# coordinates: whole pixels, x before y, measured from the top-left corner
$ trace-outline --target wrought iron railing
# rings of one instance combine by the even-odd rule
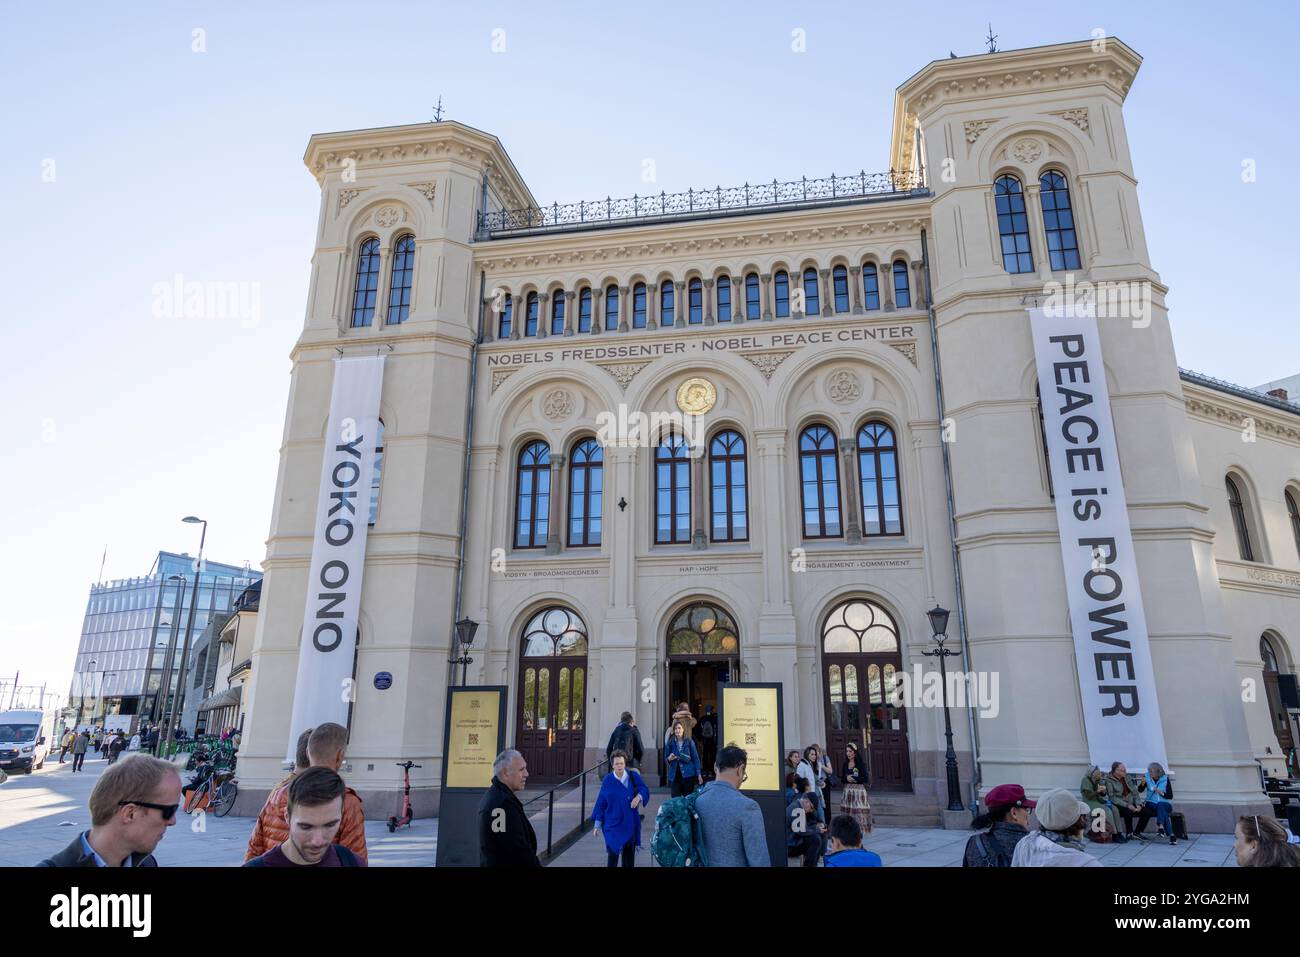
[[[924,171],[890,171],[879,173],[865,173],[788,181],[695,190],[583,202],[503,210],[478,214],[478,234],[481,239],[509,233],[558,231],[671,219],[687,219],[779,208],[828,205],[870,197],[906,196],[925,189]]]
[[[596,774],[597,791],[600,783],[599,772],[609,764],[607,759],[553,786],[547,791],[522,803],[526,814],[530,816],[540,809],[535,807],[544,801],[547,813],[545,843],[544,849],[539,846],[539,859],[546,861],[560,854],[584,835],[592,822],[587,809],[587,787],[588,775]],[[562,830],[557,837],[556,812],[556,795],[558,791],[579,791],[579,801],[576,809],[562,806],[560,826]],[[591,808],[594,812],[594,800]]]

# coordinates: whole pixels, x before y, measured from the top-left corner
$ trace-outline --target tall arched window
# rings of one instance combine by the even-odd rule
[[[671,432],[664,435],[656,450],[655,459],[655,542],[664,544],[689,543],[691,536],[690,493],[690,465],[689,448],[683,437]]]
[[[711,602],[698,602],[685,608],[673,617],[667,631],[667,652],[670,657],[700,657],[722,655],[734,655],[738,650],[738,628],[732,616],[725,610]]]
[[[368,525],[373,526],[376,521],[382,475],[384,450],[384,423],[381,418],[377,422],[376,448],[370,487],[368,518]]]
[[[595,439],[589,438],[580,441],[573,447],[570,462],[569,484],[570,496],[568,546],[597,546],[601,544],[603,476],[603,448]]]
[[[747,320],[758,320],[761,316],[761,298],[759,278],[756,273],[749,273],[745,278],[745,290],[746,316]]]
[[[722,322],[728,322],[732,320],[731,309],[731,284],[729,276],[722,276],[717,279],[716,287],[717,307],[717,321]]]
[[[1025,200],[1022,185],[1016,177],[1004,174],[995,181],[995,201],[1004,267],[1009,274],[1034,272],[1032,258]]]
[[[775,314],[777,318],[790,316],[789,278],[785,270],[775,272],[774,279]]]
[[[510,337],[512,329],[513,317],[513,300],[511,294],[507,293],[504,297],[503,307],[499,317],[498,336],[499,339],[506,339]]]
[[[1051,270],[1056,271],[1080,268],[1080,259],[1068,188],[1065,177],[1057,171],[1049,170],[1040,176],[1040,195]]]
[[[819,288],[817,272],[814,267],[807,267],[803,272],[802,279],[805,307],[804,316],[818,316],[820,312]]]
[[[579,294],[578,332],[590,332],[592,317],[592,290],[588,287],[584,287]]]
[[[551,335],[563,335],[565,322],[566,298],[563,289],[555,289],[551,295],[551,318],[549,331]]]
[[[803,522],[803,533],[805,538],[819,538],[838,537],[842,535],[835,434],[822,424],[807,427],[801,434],[799,448]]]
[[[520,453],[517,466],[515,533],[514,543],[516,548],[539,548],[545,546],[549,529],[550,466],[549,447],[545,442],[535,441],[525,446]]]
[[[524,336],[529,337],[536,336],[538,327],[539,298],[537,292],[530,292],[526,298],[526,311]]]
[[[1290,522],[1295,540],[1298,555],[1300,555],[1300,506],[1298,506],[1296,494],[1292,490],[1288,489],[1284,491],[1284,497]]]
[[[376,306],[380,261],[380,245],[378,239],[372,237],[363,241],[359,247],[357,269],[354,290],[354,299],[351,322],[352,327],[367,327],[372,325]]]
[[[633,288],[633,296],[632,307],[633,311],[632,322],[632,327],[640,329],[646,328],[647,320],[647,300],[646,287],[644,283],[637,283]]]
[[[617,330],[619,323],[619,287],[615,284],[611,284],[606,288],[605,297],[605,314],[604,327],[606,331]]]
[[[902,260],[896,260],[893,264],[893,276],[895,300],[897,308],[907,308],[911,306],[910,290],[907,264]]]
[[[1255,561],[1244,503],[1236,481],[1230,476],[1226,476],[1225,481],[1228,500],[1239,547],[1240,558],[1245,561]]]
[[[876,421],[865,424],[858,432],[857,445],[863,515],[863,536],[903,534],[896,442],[892,429],[883,422]]]
[[[863,262],[862,273],[864,289],[864,305],[866,310],[879,310],[881,305],[878,274],[876,264],[871,262]]]
[[[389,301],[386,320],[386,324],[400,324],[408,318],[410,309],[415,249],[415,241],[412,235],[408,234],[399,238],[394,246]]]
[[[688,324],[703,324],[703,306],[702,283],[698,277],[690,279],[687,285],[688,301]]]
[[[832,269],[832,279],[834,299],[834,309],[836,313],[846,313],[850,311],[849,300],[848,270],[841,264]]]
[[[673,327],[675,320],[675,300],[673,282],[665,279],[660,285],[660,307],[659,324],[661,328]]]
[[[715,435],[710,443],[710,490],[712,539],[717,542],[748,541],[746,452],[744,438],[735,430],[726,430]]]

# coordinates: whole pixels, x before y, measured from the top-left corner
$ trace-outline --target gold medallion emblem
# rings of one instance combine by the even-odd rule
[[[676,399],[679,409],[684,413],[694,415],[702,415],[710,411],[716,402],[717,396],[716,387],[706,379],[697,377],[686,380],[677,390]]]

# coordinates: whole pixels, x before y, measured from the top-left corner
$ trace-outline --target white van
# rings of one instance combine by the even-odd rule
[[[54,743],[51,739],[53,732],[54,715],[37,710],[0,711],[0,768],[21,770],[27,773],[43,766],[45,759]]]

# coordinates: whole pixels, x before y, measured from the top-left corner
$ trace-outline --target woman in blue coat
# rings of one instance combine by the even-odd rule
[[[687,736],[684,723],[677,721],[673,727],[673,736],[669,738],[665,754],[672,797],[684,796],[693,792],[698,785],[701,769],[701,759],[693,738]]]
[[[633,867],[635,851],[641,844],[641,809],[649,800],[648,788],[638,772],[628,767],[628,756],[623,750],[614,750],[611,755],[611,772],[604,777],[593,811],[596,833],[603,832],[608,855],[608,867],[617,867],[621,855],[623,867]]]

